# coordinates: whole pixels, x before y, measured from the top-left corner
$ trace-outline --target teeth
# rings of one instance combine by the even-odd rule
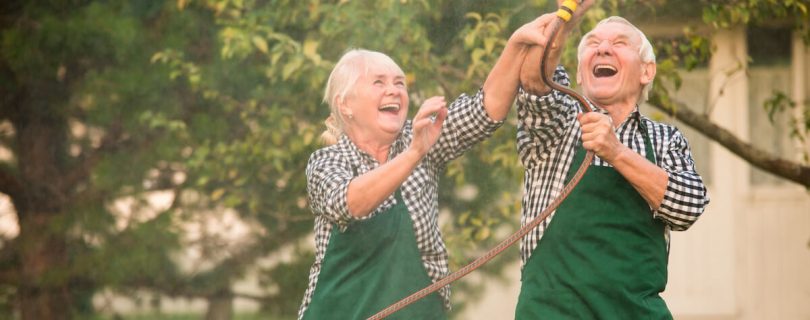
[[[398,111],[400,107],[396,104],[388,104],[380,107],[379,110],[384,111]]]
[[[593,72],[595,76],[600,77],[606,77],[615,75],[617,73],[617,69],[614,67],[610,65],[596,65]]]
[[[616,71],[616,68],[610,65],[598,65],[597,64],[596,69],[600,69],[604,68],[609,70]]]

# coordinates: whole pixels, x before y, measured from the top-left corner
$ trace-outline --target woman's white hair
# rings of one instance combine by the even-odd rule
[[[323,101],[329,105],[330,109],[330,115],[325,122],[328,130],[323,133],[322,138],[323,142],[328,145],[336,143],[338,138],[343,132],[345,121],[339,107],[342,102],[353,93],[355,85],[360,77],[367,74],[372,66],[395,71],[403,75],[404,73],[401,68],[388,56],[382,53],[374,51],[362,49],[351,49],[344,54],[336,64],[331,73],[328,79],[324,93]]]
[[[600,21],[594,28],[607,23],[621,23],[629,26],[637,32],[641,40],[641,44],[639,48],[639,55],[642,62],[647,63],[655,63],[656,59],[653,47],[648,39],[643,32],[630,22],[624,18],[617,16],[611,16]],[[639,103],[647,101],[654,82],[651,81],[643,87]],[[577,56],[579,61],[581,59],[583,51],[585,47],[585,41],[592,30],[582,37],[578,46],[578,51]]]

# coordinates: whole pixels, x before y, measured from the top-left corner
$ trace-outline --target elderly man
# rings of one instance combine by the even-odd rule
[[[524,62],[518,99],[519,124],[517,142],[521,161],[525,168],[525,192],[522,204],[522,224],[531,221],[557,196],[581,163],[587,150],[596,154],[591,167],[566,201],[542,224],[521,241],[521,257],[523,262],[522,285],[516,312],[516,319],[672,319],[671,314],[659,293],[666,289],[669,231],[688,229],[702,213],[709,200],[701,177],[697,174],[686,139],[675,127],[653,121],[639,113],[638,105],[646,100],[656,72],[655,58],[651,44],[640,30],[623,18],[610,16],[583,37],[579,45],[576,81],[595,111],[582,114],[583,107],[575,100],[544,85],[539,76],[540,48],[534,49]],[[552,48],[549,64],[554,67],[559,61],[561,45],[572,27],[566,26]],[[563,68],[544,70],[557,83],[568,85],[569,79]],[[576,21],[593,1],[585,1],[574,17]]]

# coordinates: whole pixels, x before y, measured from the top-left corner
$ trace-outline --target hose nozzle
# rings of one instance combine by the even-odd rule
[[[560,7],[556,13],[556,15],[562,19],[563,21],[567,22],[571,19],[573,15],[576,10],[578,3],[574,0],[565,0]]]

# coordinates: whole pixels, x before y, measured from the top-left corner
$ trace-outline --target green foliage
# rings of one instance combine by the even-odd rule
[[[755,25],[780,20],[791,25],[801,33],[806,42],[810,41],[810,25],[806,22],[810,20],[810,1],[806,0],[729,0],[717,1],[701,0],[705,6],[703,13],[703,20],[717,28],[726,27],[737,24],[753,24]]]
[[[785,93],[781,91],[774,91],[771,96],[764,102],[763,107],[767,113],[770,123],[776,125],[775,117],[782,114],[794,115],[794,109],[798,107],[803,109],[802,117],[791,117],[791,119],[787,124],[790,137],[802,143],[806,142],[808,128],[810,128],[810,122],[807,117],[810,113],[810,106],[806,103],[802,105],[794,101]],[[804,153],[805,161],[807,161],[808,153],[806,150]],[[800,119],[806,119],[802,123]]]
[[[263,312],[270,316],[281,317],[291,317],[297,314],[303,295],[291,295],[290,292],[300,293],[305,291],[309,282],[307,276],[301,278],[302,270],[308,271],[314,260],[314,253],[298,251],[290,262],[283,262],[271,268],[266,269],[259,281],[263,287],[275,287],[279,288],[276,293],[271,294],[267,303],[263,305]]]
[[[775,91],[769,99],[764,102],[764,107],[767,112],[769,121],[773,124],[775,115],[783,112],[791,108],[795,107],[795,103],[785,93],[780,91]]]

